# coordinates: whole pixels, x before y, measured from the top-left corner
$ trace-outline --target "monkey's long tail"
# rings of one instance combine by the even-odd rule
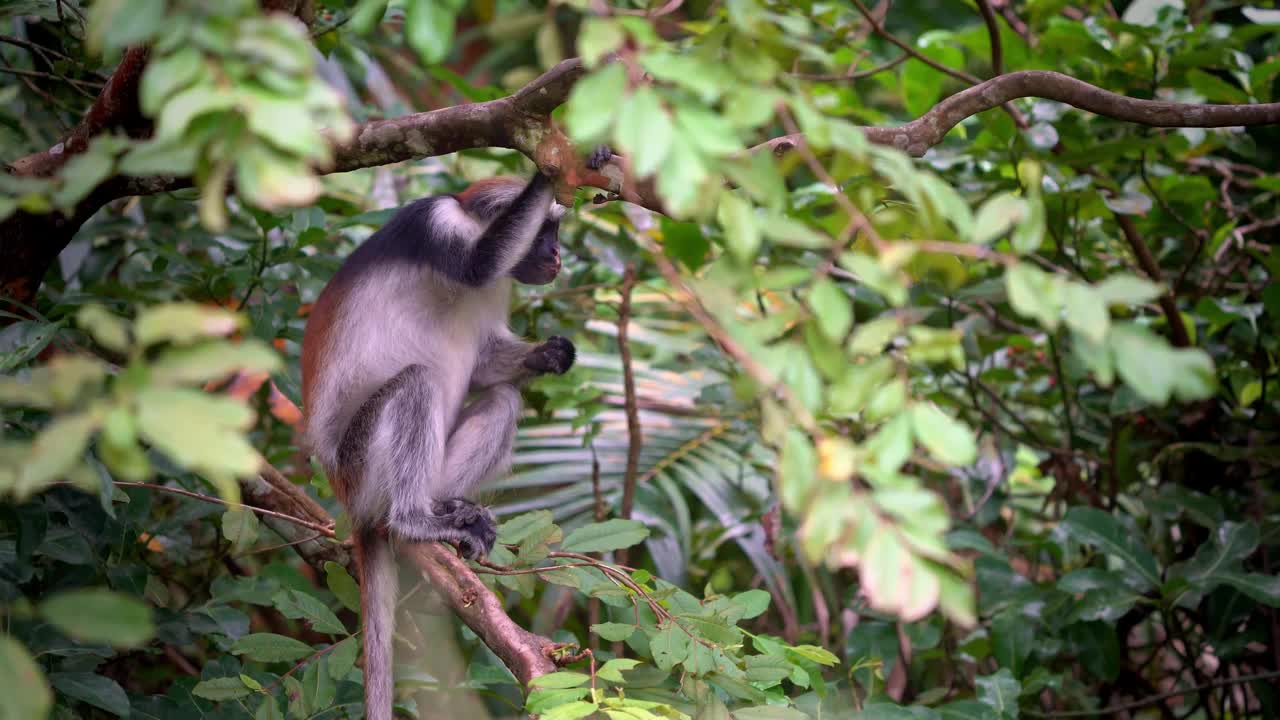
[[[398,593],[398,578],[397,569],[388,538],[372,530],[361,530],[354,534],[354,549],[359,569],[361,587],[363,648],[365,652],[364,664],[366,719],[371,720],[392,720],[394,688],[393,669],[393,649],[394,615]]]

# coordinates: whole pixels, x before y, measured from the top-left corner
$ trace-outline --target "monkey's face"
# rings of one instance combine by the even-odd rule
[[[542,226],[528,254],[515,266],[510,275],[523,284],[541,285],[549,283],[555,279],[561,267],[560,252],[558,238],[558,221],[547,221]]]

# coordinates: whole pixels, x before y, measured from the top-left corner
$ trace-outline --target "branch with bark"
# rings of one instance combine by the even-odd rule
[[[662,205],[651,182],[635,182],[616,159],[598,171],[588,169],[567,136],[551,121],[550,113],[566,101],[575,82],[587,72],[580,60],[566,59],[512,95],[492,101],[462,105],[363,123],[348,142],[336,144],[333,164],[321,172],[342,172],[453,153],[468,148],[499,147],[517,150],[532,159],[545,172],[557,177],[558,197],[567,203],[576,187],[600,187],[626,201],[662,212]],[[1216,127],[1280,123],[1280,103],[1241,105],[1205,105],[1152,101],[1125,97],[1053,71],[1018,71],[983,81],[946,99],[920,117],[899,127],[863,127],[869,141],[892,146],[918,157],[942,140],[949,130],[968,117],[1025,96],[1052,99],[1107,117],[1157,127]],[[105,180],[70,212],[41,214],[19,211],[0,223],[0,296],[30,304],[43,276],[80,226],[106,203],[118,198],[164,192],[190,186],[190,177],[115,177]],[[45,177],[54,173],[101,132],[121,127],[134,136],[146,135],[150,124],[138,113],[138,83],[148,55],[145,49],[129,50],[82,122],[59,145],[11,162],[6,169],[13,175]],[[751,149],[784,153],[796,147],[796,136],[789,135],[765,141]]]
[[[552,654],[560,646],[548,638],[526,631],[508,615],[501,602],[453,548],[437,543],[402,544],[398,545],[401,555],[421,571],[429,587],[506,665],[525,687],[531,679],[554,671],[557,667]],[[262,521],[288,543],[304,561],[323,574],[326,562],[335,562],[354,571],[347,547],[332,536],[315,532],[313,525],[332,527],[335,521],[319,504],[270,465],[264,463],[258,476],[241,479],[240,484],[244,502],[252,508],[272,511],[262,516]]]

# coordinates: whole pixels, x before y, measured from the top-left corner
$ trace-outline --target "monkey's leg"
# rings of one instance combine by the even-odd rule
[[[444,469],[433,486],[433,496],[446,498],[435,503],[435,513],[449,519],[454,528],[468,533],[472,537],[471,547],[478,546],[484,554],[491,549],[496,536],[496,520],[488,510],[464,498],[469,492],[502,473],[509,467],[521,405],[520,393],[514,385],[498,384],[483,392],[462,411],[448,441]]]

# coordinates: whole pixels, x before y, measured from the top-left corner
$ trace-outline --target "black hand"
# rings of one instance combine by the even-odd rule
[[[562,374],[568,371],[573,365],[576,355],[575,346],[568,340],[559,336],[555,336],[533,349],[525,359],[523,363],[524,367],[537,373],[549,373]]]

